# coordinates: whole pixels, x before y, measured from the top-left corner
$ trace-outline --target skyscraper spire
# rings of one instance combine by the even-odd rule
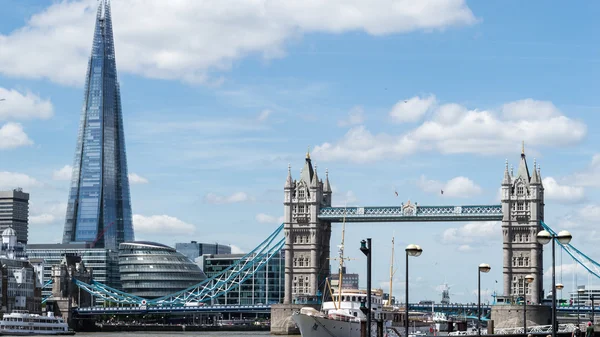
[[[78,242],[91,242],[96,247],[116,249],[121,242],[134,240],[123,123],[119,85],[117,76],[110,4],[109,0],[101,0],[98,8],[91,55],[88,65],[85,88],[84,105],[82,111],[73,170],[73,177],[68,201],[63,238],[63,243]]]

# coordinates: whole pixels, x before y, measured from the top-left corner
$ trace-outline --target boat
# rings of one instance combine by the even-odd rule
[[[365,307],[367,300],[367,291],[356,289],[343,289],[342,285],[343,277],[342,279],[344,261],[348,259],[344,257],[345,216],[344,218],[342,232],[342,236],[341,245],[339,245],[339,257],[334,260],[339,260],[339,275],[338,288],[336,292],[332,291],[330,283],[328,278],[326,283],[330,294],[331,300],[322,302],[321,311],[308,307],[304,307],[298,312],[292,314],[292,319],[298,327],[302,337],[361,337],[361,325],[366,324],[367,317],[361,310],[361,305]],[[371,292],[371,309],[375,319],[373,321],[381,316],[383,305],[383,291],[379,289]]]
[[[55,317],[52,312],[48,312],[47,316],[32,314],[27,311],[21,310],[16,310],[9,314],[4,314],[2,320],[0,320],[0,335],[18,336],[43,335],[72,335],[76,334],[73,330],[69,330],[68,324],[60,317]]]

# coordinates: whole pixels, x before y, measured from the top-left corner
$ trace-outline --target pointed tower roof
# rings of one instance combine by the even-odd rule
[[[528,184],[530,183],[531,177],[529,172],[525,154],[524,149],[524,141],[523,143],[521,157],[521,158],[515,179],[516,180],[520,178]]]
[[[317,187],[319,182],[319,180],[317,172],[317,165],[315,165],[314,168],[314,174],[311,181],[311,187]]]
[[[288,164],[288,173],[285,185],[285,188],[291,188],[293,182],[291,174],[291,164]]]
[[[531,184],[540,184],[541,180],[540,180],[536,166],[537,166],[536,161],[534,158],[533,173],[533,174],[531,178]]]
[[[511,183],[511,177],[509,173],[508,166],[508,159],[506,159],[505,164],[504,178],[502,184],[505,185],[510,185]]]
[[[323,191],[326,192],[331,192],[331,188],[330,183],[328,177],[328,169],[325,170],[326,175],[326,179],[324,183]]]
[[[309,185],[311,184],[314,173],[313,167],[311,162],[309,149],[306,155],[305,162],[304,166],[301,172],[301,175],[300,180],[305,182],[308,186]]]

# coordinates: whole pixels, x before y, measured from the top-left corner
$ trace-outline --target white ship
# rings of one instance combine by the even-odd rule
[[[48,316],[44,316],[36,314],[31,314],[26,311],[16,310],[9,314],[4,314],[2,319],[0,322],[0,335],[20,336],[31,335],[75,335],[75,331],[69,330],[67,323],[61,318],[56,317],[49,311]]]
[[[339,276],[338,289],[335,293],[331,289],[329,282],[327,282],[332,301],[323,302],[321,312],[311,307],[304,307],[298,312],[293,314],[292,318],[300,330],[302,337],[361,337],[361,324],[366,324],[367,316],[360,310],[361,304],[366,305],[367,295],[367,290],[349,289],[343,289],[342,284],[342,274],[344,261],[347,260],[343,255],[344,249],[345,221],[344,220],[342,232],[342,241],[339,247]],[[381,314],[383,306],[383,290],[374,290],[371,294],[371,307],[374,318],[379,318]]]

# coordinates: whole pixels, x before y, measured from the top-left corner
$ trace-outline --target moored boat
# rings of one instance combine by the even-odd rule
[[[74,331],[70,330],[67,324],[62,318],[54,316],[50,311],[47,316],[44,316],[36,314],[31,314],[27,311],[20,310],[16,310],[9,314],[4,314],[2,320],[0,320],[0,335],[20,336],[43,335],[75,335]]]

